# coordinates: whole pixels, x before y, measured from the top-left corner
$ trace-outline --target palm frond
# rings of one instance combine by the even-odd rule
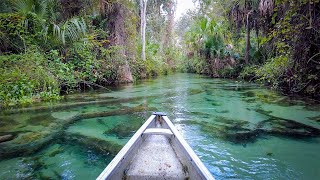
[[[46,19],[47,15],[47,6],[48,4],[46,0],[34,0],[34,5],[33,9],[34,7],[33,12],[41,19]]]
[[[13,1],[13,9],[17,12],[18,12],[22,14],[26,14],[30,12],[32,12],[34,5],[34,1],[32,0],[17,0]]]
[[[70,43],[78,41],[82,39],[87,35],[87,31],[86,24],[83,18],[79,19],[77,18],[73,18],[69,20],[60,25],[54,24],[53,25],[52,33],[53,37],[61,42],[62,42],[63,45],[66,45],[68,43]]]
[[[30,13],[34,13],[39,19],[46,19],[47,14],[47,10],[48,2],[50,2],[50,0],[16,0],[12,1],[13,10],[21,14],[26,16]]]

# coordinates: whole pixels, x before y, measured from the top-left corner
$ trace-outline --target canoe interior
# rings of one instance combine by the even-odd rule
[[[151,116],[141,127],[110,163],[97,179],[110,179],[114,180],[127,179],[133,180],[140,179],[165,179],[169,180],[180,179],[214,179],[210,173],[175,128],[169,119],[163,114],[157,114]]]

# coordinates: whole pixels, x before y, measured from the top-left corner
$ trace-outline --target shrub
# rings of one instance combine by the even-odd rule
[[[77,84],[76,78],[75,77],[73,71],[74,68],[72,64],[68,63],[64,63],[64,57],[60,55],[59,51],[57,50],[50,50],[46,55],[46,56],[48,60],[48,65],[50,72],[54,75],[60,86],[75,87]]]
[[[43,55],[39,51],[35,50],[30,50],[24,53],[17,55],[12,55],[0,56],[0,98],[1,102],[0,104],[7,105],[25,104],[34,101],[38,101],[42,99],[48,100],[53,99],[59,99],[59,85],[54,76],[50,72],[47,67],[46,60]]]
[[[265,63],[262,67],[257,69],[256,71],[256,75],[260,78],[258,80],[268,84],[270,84],[275,87],[278,87],[278,85],[281,80],[282,79],[280,79],[285,72],[289,67],[289,58],[286,56],[278,56],[274,58],[272,58]]]
[[[242,70],[239,75],[240,78],[251,81],[254,80],[256,80],[258,78],[256,73],[259,68],[259,66],[257,65],[247,65],[249,66],[245,66]]]

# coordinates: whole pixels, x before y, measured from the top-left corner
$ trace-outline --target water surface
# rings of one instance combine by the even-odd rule
[[[305,99],[293,99],[254,84],[221,79],[212,79],[197,75],[187,74],[175,74],[141,82],[137,84],[111,88],[111,91],[98,91],[69,95],[64,102],[49,104],[38,104],[31,108],[7,110],[0,117],[0,136],[10,134],[14,138],[10,141],[0,143],[0,179],[95,179],[121,148],[150,115],[152,111],[161,111],[166,112],[177,128],[211,172],[217,179],[318,179],[320,172],[320,105]]]

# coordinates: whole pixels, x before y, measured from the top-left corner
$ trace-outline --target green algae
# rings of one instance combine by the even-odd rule
[[[31,118],[27,120],[26,123],[32,125],[36,125],[47,126],[51,123],[55,121],[55,118],[49,114],[41,114],[39,115],[38,115],[30,117]]]
[[[207,135],[211,135],[212,137],[219,138],[223,140],[232,142],[237,144],[241,144],[252,143],[264,135],[279,136],[289,138],[301,138],[320,137],[320,129],[315,128],[292,120],[280,118],[278,117],[270,116],[268,111],[268,113],[263,113],[271,117],[267,120],[262,121],[255,125],[254,125],[247,121],[241,120],[232,119],[224,117],[219,116],[215,117],[214,121],[190,121],[184,122],[187,124],[198,125],[203,132]],[[253,126],[253,128],[249,127]]]
[[[225,113],[229,113],[231,111],[227,110],[215,110],[215,112],[225,114]]]
[[[106,126],[108,124],[101,118],[97,118],[96,121],[100,124]]]
[[[259,100],[261,102],[269,104],[274,104],[279,102],[282,98],[283,97],[281,97],[276,93],[271,91],[269,92],[256,92],[256,96],[257,100]]]
[[[127,138],[132,136],[139,128],[143,123],[143,121],[139,120],[141,121],[131,121],[123,122],[118,124],[112,128],[104,132],[104,134],[109,135],[115,135],[120,138]]]
[[[126,138],[132,136],[137,128],[134,127],[129,124],[120,124],[122,125],[117,125],[117,126],[104,132],[104,134],[109,135],[115,135],[119,137],[120,138]]]
[[[227,91],[236,91],[243,92],[248,91],[254,89],[250,86],[240,85],[232,85],[228,84],[230,85],[225,85],[220,87],[219,89],[221,89]]]
[[[307,118],[313,121],[320,122],[320,115],[318,116],[313,117],[309,117]]]
[[[192,96],[190,95],[195,95],[205,92],[203,90],[199,89],[188,89],[188,95]]]
[[[40,125],[38,124],[48,125],[50,121],[50,126],[42,129],[41,127],[42,131],[20,131],[17,137],[8,144],[2,145],[0,148],[0,157],[8,156],[8,157],[12,156],[16,154],[26,155],[34,153],[33,151],[37,151],[47,146],[52,140],[56,140],[60,139],[63,134],[64,129],[76,122],[82,119],[86,119],[100,117],[105,117],[117,115],[134,114],[132,113],[147,111],[145,110],[152,112],[156,108],[150,108],[144,105],[140,105],[135,107],[110,111],[102,112],[87,113],[76,115],[71,113],[71,115],[66,117],[65,115],[69,113],[61,115],[55,114],[56,117],[59,117],[64,120],[56,124],[51,122],[56,119],[49,115],[40,115],[35,118],[31,117],[32,121],[31,125]],[[119,128],[120,135],[119,136],[123,138],[126,136],[130,135],[142,124],[140,123],[135,126],[131,126],[135,128],[128,130],[129,133],[125,133],[126,131],[120,131],[121,128]],[[45,117],[52,118],[50,119],[45,119]]]
[[[216,116],[214,120],[216,121],[214,122],[219,122],[225,124],[239,126],[239,125],[241,126],[245,126],[249,124],[249,122],[248,121],[240,120],[232,119],[221,116]]]
[[[247,103],[256,103],[257,102],[255,98],[249,98],[245,99],[243,99],[241,100]]]
[[[257,132],[253,130],[247,128],[249,122],[245,121],[229,119],[224,117],[216,117],[214,122],[200,121],[189,121],[185,123],[188,124],[199,125],[201,130],[205,132],[206,135],[210,135],[213,137],[218,138],[235,143],[241,144],[251,142],[255,140],[255,137]]]
[[[267,152],[266,155],[269,156],[273,156],[273,153],[271,152]]]
[[[46,155],[48,155],[48,157],[54,157],[59,154],[63,153],[64,151],[63,147],[61,145],[55,144],[57,145],[53,145],[51,148],[47,148],[49,149],[47,153],[46,151]]]
[[[241,93],[239,93],[245,97],[256,97],[256,93],[253,91],[246,91]]]
[[[211,115],[208,113],[201,112],[195,111],[193,111],[189,113],[188,114],[203,118],[209,118]]]
[[[221,106],[223,104],[219,102],[212,102],[211,105],[214,106]]]
[[[100,153],[107,154],[116,155],[121,149],[124,145],[126,143],[118,141],[110,139],[110,140],[103,139],[92,137],[84,136],[80,134],[67,134],[64,138],[64,142],[69,142],[67,143],[72,144],[74,143],[79,144],[85,147],[89,147]]]
[[[105,97],[103,96],[98,98],[100,99],[98,100],[83,102],[84,101],[78,102],[72,102],[57,104],[49,106],[48,105],[42,106],[38,106],[26,108],[13,109],[9,109],[5,111],[2,112],[3,115],[9,115],[17,113],[39,112],[47,112],[45,111],[52,112],[50,111],[68,110],[74,108],[81,107],[87,105],[118,105],[119,103],[123,103],[137,101],[145,99],[146,97],[142,97],[122,98],[115,98]],[[148,96],[147,98],[155,98],[158,96]]]
[[[3,131],[16,129],[16,127],[20,125],[17,121],[12,118],[8,117],[0,117],[0,131]]]
[[[209,102],[214,101],[214,100],[207,97],[204,97],[205,100]]]
[[[20,135],[16,142],[17,144],[21,144],[33,142],[43,138],[45,136],[41,133],[35,132],[30,132],[28,133],[27,133]]]
[[[255,109],[256,112],[267,116],[271,116],[269,115],[273,112],[271,111],[269,111],[265,110],[260,107],[260,108]]]
[[[320,135],[320,130],[311,126],[307,125],[291,120],[280,118],[272,118],[268,120],[270,122],[272,127],[273,127],[271,131],[269,131],[269,134],[276,135],[284,136],[290,138],[300,138],[315,137],[319,137]]]

